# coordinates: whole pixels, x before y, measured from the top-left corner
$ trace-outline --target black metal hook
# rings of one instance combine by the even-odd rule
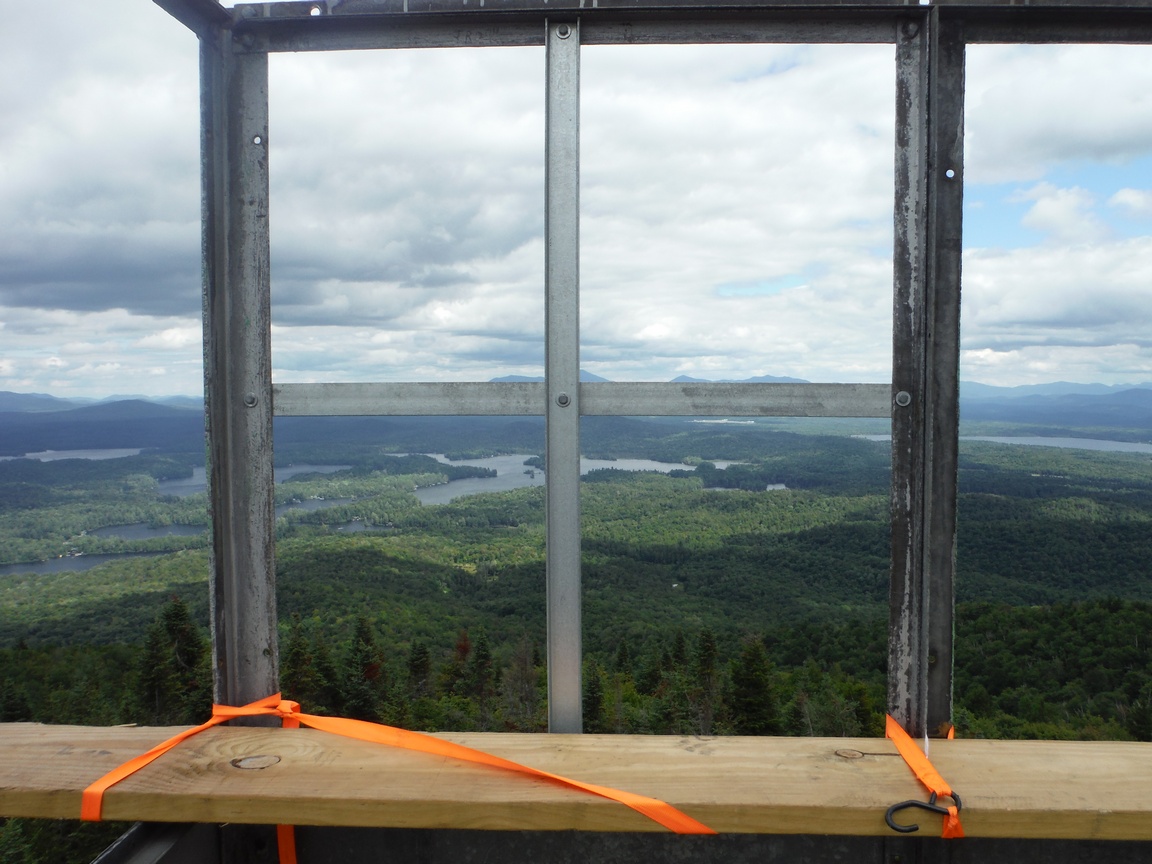
[[[919,830],[919,825],[900,825],[894,821],[894,814],[902,810],[915,807],[946,816],[949,814],[949,809],[937,804],[937,795],[934,791],[927,802],[913,799],[897,803],[888,808],[885,817],[886,824],[893,830],[900,833],[911,833]],[[953,792],[950,797],[954,800],[957,811],[961,810],[962,804],[958,795]]]

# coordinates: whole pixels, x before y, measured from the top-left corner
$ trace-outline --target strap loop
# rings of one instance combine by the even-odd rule
[[[948,839],[964,837],[959,815],[961,800],[907,733],[891,715],[886,716],[886,737],[893,741],[899,753],[912,770],[918,779],[931,793],[928,803],[913,800],[895,804],[886,812],[886,821],[894,830],[904,833],[918,830],[918,826],[904,826],[896,824],[891,816],[899,810],[914,806],[945,815],[941,837]],[[938,798],[951,798],[955,804],[945,808],[937,804]],[[954,737],[950,731],[949,738]]]

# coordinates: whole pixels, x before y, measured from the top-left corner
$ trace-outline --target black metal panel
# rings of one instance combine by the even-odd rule
[[[1012,864],[1145,864],[1152,859],[1152,844],[1136,842],[1072,841],[1026,841],[1002,839],[943,840],[933,837],[875,837],[726,834],[707,838],[653,833],[540,832],[297,828],[300,864],[378,864],[490,864],[494,862],[535,862],[539,864],[731,864],[990,864],[997,861]]]
[[[684,837],[667,834],[418,830],[296,827],[299,864],[489,864],[493,862],[537,862],[541,864],[633,864],[639,860],[647,864],[989,864],[994,861],[1027,864],[1145,864],[1152,859],[1152,844],[1144,842],[989,839],[943,840],[931,837],[849,837],[806,835],[722,835],[715,837]],[[138,824],[92,864],[218,864],[220,828],[214,825]]]
[[[1030,6],[994,7],[941,7],[941,15],[947,19],[962,18],[967,43],[1114,43],[1143,44],[1152,43],[1152,7],[1143,2],[1138,9],[1135,4],[1123,9],[1084,5],[1038,8]]]

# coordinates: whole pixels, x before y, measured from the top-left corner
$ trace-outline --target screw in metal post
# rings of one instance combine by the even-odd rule
[[[557,404],[561,407],[567,407],[571,402],[571,397],[566,393],[560,393],[556,399]]]
[[[900,407],[907,407],[911,404],[912,398],[911,394],[906,391],[899,391],[895,396],[896,405]]]
[[[258,403],[258,396],[254,393],[247,393],[244,397],[243,401],[245,406],[249,408],[255,407]]]
[[[560,24],[557,28],[557,36],[561,39],[566,39],[570,37],[572,31],[568,24]]]

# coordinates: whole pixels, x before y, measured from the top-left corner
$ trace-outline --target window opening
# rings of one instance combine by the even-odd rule
[[[659,45],[651,46],[591,46],[583,49],[581,195],[582,368],[615,381],[672,381],[679,376],[709,380],[746,380],[760,375],[828,382],[888,382],[891,377],[892,160],[894,108],[891,46],[771,45]],[[847,86],[828,87],[832,73]]]
[[[969,48],[967,120],[968,151],[961,365],[961,447],[958,535],[957,714],[968,733],[996,737],[1146,737],[1148,725],[1138,720],[1151,692],[1147,656],[1134,641],[1116,637],[1145,615],[1139,602],[1152,598],[1140,561],[1146,554],[1152,450],[1145,431],[1152,365],[1146,337],[1152,304],[1144,274],[1152,261],[1152,193],[1148,192],[1152,153],[1147,137],[1148,48],[1144,46],[977,46]]]
[[[543,370],[543,213],[543,131],[542,52],[532,47],[277,54],[270,58],[271,201],[274,378],[278,382],[487,381],[509,375],[541,375]]]

